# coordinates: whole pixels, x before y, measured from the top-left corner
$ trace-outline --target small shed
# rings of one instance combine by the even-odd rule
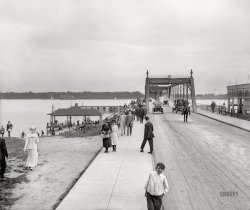
[[[100,118],[100,122],[102,122],[102,113],[95,109],[87,109],[80,107],[71,107],[69,108],[61,108],[56,110],[51,113],[50,113],[46,115],[50,115],[52,124],[53,123],[55,123],[55,120],[56,116],[66,116],[67,118],[67,122],[70,121],[72,116],[81,116],[85,117],[85,121],[86,121],[86,117],[91,116],[99,116]]]

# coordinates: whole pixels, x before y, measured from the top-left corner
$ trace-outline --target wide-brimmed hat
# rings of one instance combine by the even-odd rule
[[[33,124],[30,128],[31,133],[32,132],[36,132],[36,128]]]

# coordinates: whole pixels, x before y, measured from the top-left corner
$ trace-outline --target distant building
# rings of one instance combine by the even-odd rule
[[[241,114],[245,115],[250,114],[250,83],[246,83],[248,84],[243,84],[227,86],[228,105],[228,112]]]

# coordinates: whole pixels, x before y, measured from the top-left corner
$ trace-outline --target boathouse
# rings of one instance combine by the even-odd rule
[[[227,86],[228,105],[228,112],[235,114],[233,113],[244,115],[249,115],[250,113],[250,83],[245,84],[233,85]]]

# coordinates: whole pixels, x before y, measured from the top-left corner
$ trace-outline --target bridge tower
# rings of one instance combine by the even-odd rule
[[[196,100],[195,95],[195,88],[194,83],[193,72],[191,69],[190,74],[191,75],[179,75],[157,76],[149,76],[149,74],[148,69],[146,73],[145,90],[145,101],[148,108],[149,106],[149,98],[152,98],[157,99],[163,95],[161,94],[165,91],[168,95],[169,98],[173,100],[178,99],[191,99],[192,101],[192,107],[194,112],[197,112]]]

